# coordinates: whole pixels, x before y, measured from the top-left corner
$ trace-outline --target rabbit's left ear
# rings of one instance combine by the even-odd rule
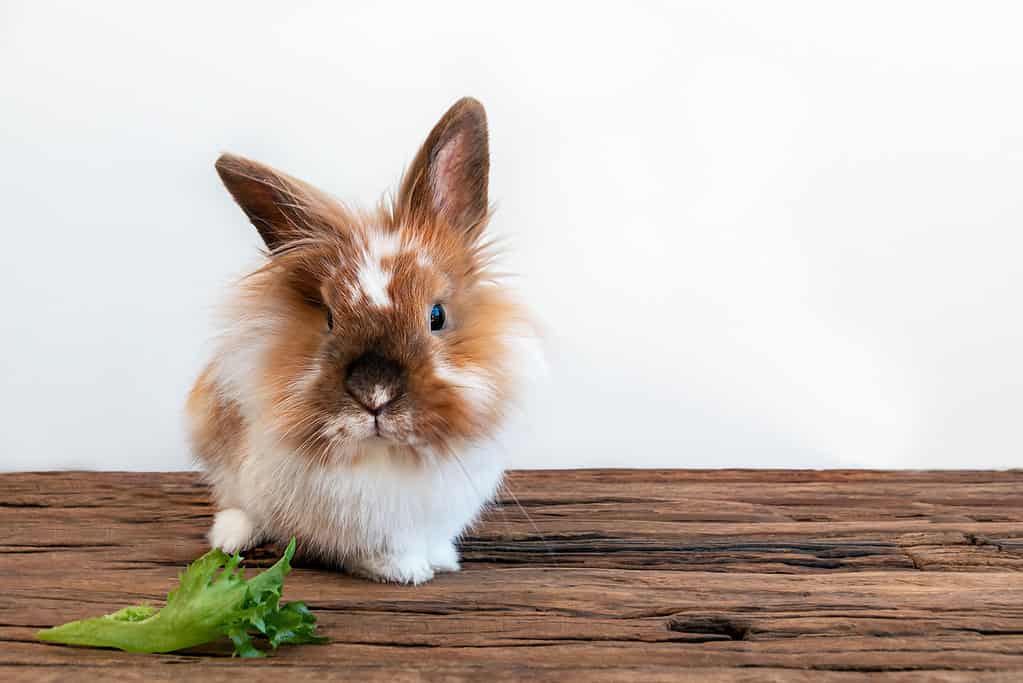
[[[306,237],[323,222],[323,217],[332,210],[337,211],[337,205],[325,194],[313,187],[263,164],[233,154],[223,154],[217,161],[215,167],[225,186],[260,234],[271,253],[281,248],[291,241]]]
[[[399,196],[399,205],[410,217],[439,219],[471,241],[476,239],[484,226],[488,212],[489,149],[486,115],[483,107],[476,99],[464,98],[454,104],[433,128],[405,175]]]

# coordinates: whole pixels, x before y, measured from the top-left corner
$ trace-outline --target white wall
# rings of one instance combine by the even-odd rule
[[[224,149],[266,161],[353,201],[371,202],[391,187],[435,119],[459,96],[472,93],[487,105],[491,122],[496,229],[509,236],[522,287],[550,330],[552,378],[506,446],[519,466],[1011,467],[1022,463],[1023,45],[1019,3],[555,3],[172,3],[6,3],[0,4],[0,293],[0,469],[62,468],[171,469],[189,467],[180,421],[182,400],[208,349],[211,309],[226,283],[256,261],[258,237],[218,184],[211,162]]]

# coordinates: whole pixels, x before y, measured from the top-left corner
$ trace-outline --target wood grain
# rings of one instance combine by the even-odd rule
[[[498,503],[462,545],[464,570],[416,588],[373,584],[300,561],[286,584],[285,598],[309,602],[331,644],[285,649],[269,660],[232,660],[224,643],[172,655],[148,656],[41,644],[33,638],[37,628],[107,612],[143,600],[160,605],[182,566],[202,553],[211,514],[207,493],[192,473],[32,473],[0,475],[0,680],[158,680],[193,676],[205,681],[343,678],[350,680],[595,680],[841,681],[879,678],[896,681],[1023,681],[1023,472],[721,471],[584,470],[512,473]],[[265,546],[250,553],[249,565],[266,565],[279,551]]]

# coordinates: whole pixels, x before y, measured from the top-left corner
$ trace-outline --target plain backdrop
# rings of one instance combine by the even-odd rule
[[[182,402],[210,347],[212,310],[228,283],[258,262],[259,238],[220,185],[211,164],[225,149],[265,161],[352,202],[372,203],[390,189],[437,117],[460,95],[476,96],[490,116],[496,232],[508,237],[508,268],[547,329],[550,372],[503,443],[515,466],[826,467],[1010,467],[1020,465],[1023,445],[1023,44],[1019,3],[855,2],[558,3],[10,2],[0,2],[0,469],[175,469],[191,467],[182,427]]]

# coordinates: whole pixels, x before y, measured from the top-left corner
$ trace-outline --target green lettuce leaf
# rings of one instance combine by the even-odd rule
[[[327,639],[315,634],[315,616],[300,602],[279,604],[284,577],[290,570],[296,544],[293,537],[280,561],[247,582],[239,565],[242,558],[237,553],[231,558],[218,549],[211,550],[194,562],[181,574],[179,587],[168,594],[166,606],[161,609],[143,605],[125,608],[101,617],[72,622],[37,632],[37,637],[43,641],[73,645],[115,648],[132,652],[158,653],[179,650],[210,642],[226,636],[235,644],[234,654],[243,657],[260,657],[266,654],[253,643],[253,633],[266,638],[273,650],[283,644],[320,643]]]

